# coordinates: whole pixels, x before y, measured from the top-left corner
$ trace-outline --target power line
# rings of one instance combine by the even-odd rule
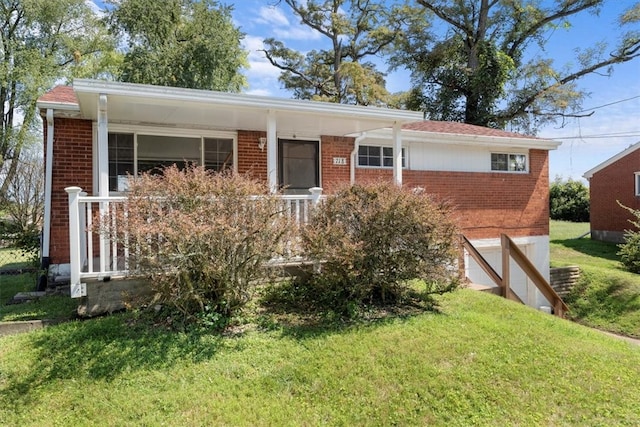
[[[617,138],[636,137],[640,137],[640,131],[633,131],[629,132],[611,133],[602,134],[582,135],[551,138],[549,139],[556,140],[582,139],[588,139],[611,138]]]
[[[613,105],[625,102],[639,98],[640,98],[640,94],[632,97],[612,102],[598,106],[590,108],[587,108],[577,112],[574,114],[577,114],[589,111],[595,110]]]

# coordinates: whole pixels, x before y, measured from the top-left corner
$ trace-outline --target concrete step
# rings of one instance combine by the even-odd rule
[[[478,291],[491,293],[497,295],[501,295],[501,288],[497,286],[491,286],[473,283],[468,283],[463,286],[465,287],[474,290]]]

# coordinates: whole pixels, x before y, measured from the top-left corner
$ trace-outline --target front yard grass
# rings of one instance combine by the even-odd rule
[[[274,322],[268,330],[255,327],[237,335],[172,332],[137,322],[132,313],[61,324],[23,335],[0,338],[0,424],[17,426],[80,425],[245,425],[249,426],[287,425],[533,425],[639,425],[640,348],[572,323],[494,296],[468,290],[461,290],[438,298],[439,310],[416,315],[345,324],[287,326]]]
[[[21,304],[9,304],[15,295],[21,292],[35,292],[38,273],[35,269],[29,272],[15,274],[15,269],[27,269],[33,265],[26,254],[17,249],[6,249],[0,249],[0,272],[4,271],[5,274],[0,274],[0,321],[18,321],[43,319],[54,320],[68,319],[74,317],[74,312],[77,307],[77,301],[71,299],[67,296],[46,296],[30,302]]]
[[[77,300],[72,299],[68,296],[56,295],[48,295],[29,302],[18,304],[10,304],[10,302],[17,293],[24,292],[30,292],[34,291],[36,287],[37,273],[24,273],[16,275],[0,275],[0,322],[7,321],[19,321],[45,319],[52,320],[58,320],[69,319],[75,317],[75,311],[77,307]]]
[[[589,223],[574,223],[559,221],[550,221],[550,256],[552,268],[578,264],[582,272],[580,281],[566,301],[570,308],[569,316],[574,320],[589,326],[633,337],[640,338],[640,275],[626,271],[619,260],[617,244],[594,241],[587,237],[577,238],[589,230]]]

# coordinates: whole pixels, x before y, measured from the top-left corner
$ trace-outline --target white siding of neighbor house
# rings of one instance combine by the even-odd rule
[[[514,241],[546,279],[549,280],[549,236],[532,236],[528,237],[515,238]],[[510,284],[515,293],[528,305],[535,308],[551,305],[546,299],[526,277],[524,273],[512,259],[510,265]],[[502,268],[501,247],[499,239],[472,239],[472,243],[500,276],[502,274]],[[474,260],[465,251],[465,270],[467,276],[473,283],[491,286],[496,286]]]

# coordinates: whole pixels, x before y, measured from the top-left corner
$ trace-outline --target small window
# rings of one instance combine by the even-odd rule
[[[640,172],[636,172],[634,173],[635,183],[635,194],[636,196],[640,196]]]
[[[527,159],[525,154],[491,153],[491,171],[525,172],[527,169]]]
[[[360,145],[358,151],[358,166],[393,168],[393,147],[387,147],[364,145]],[[406,162],[405,149],[402,147],[402,168],[406,167]]]
[[[233,140],[224,138],[204,138],[204,163],[206,168],[217,171],[222,171],[233,167]]]
[[[128,175],[134,174],[134,135],[122,133],[109,133],[108,138],[109,177],[109,191],[124,191],[127,189]]]

